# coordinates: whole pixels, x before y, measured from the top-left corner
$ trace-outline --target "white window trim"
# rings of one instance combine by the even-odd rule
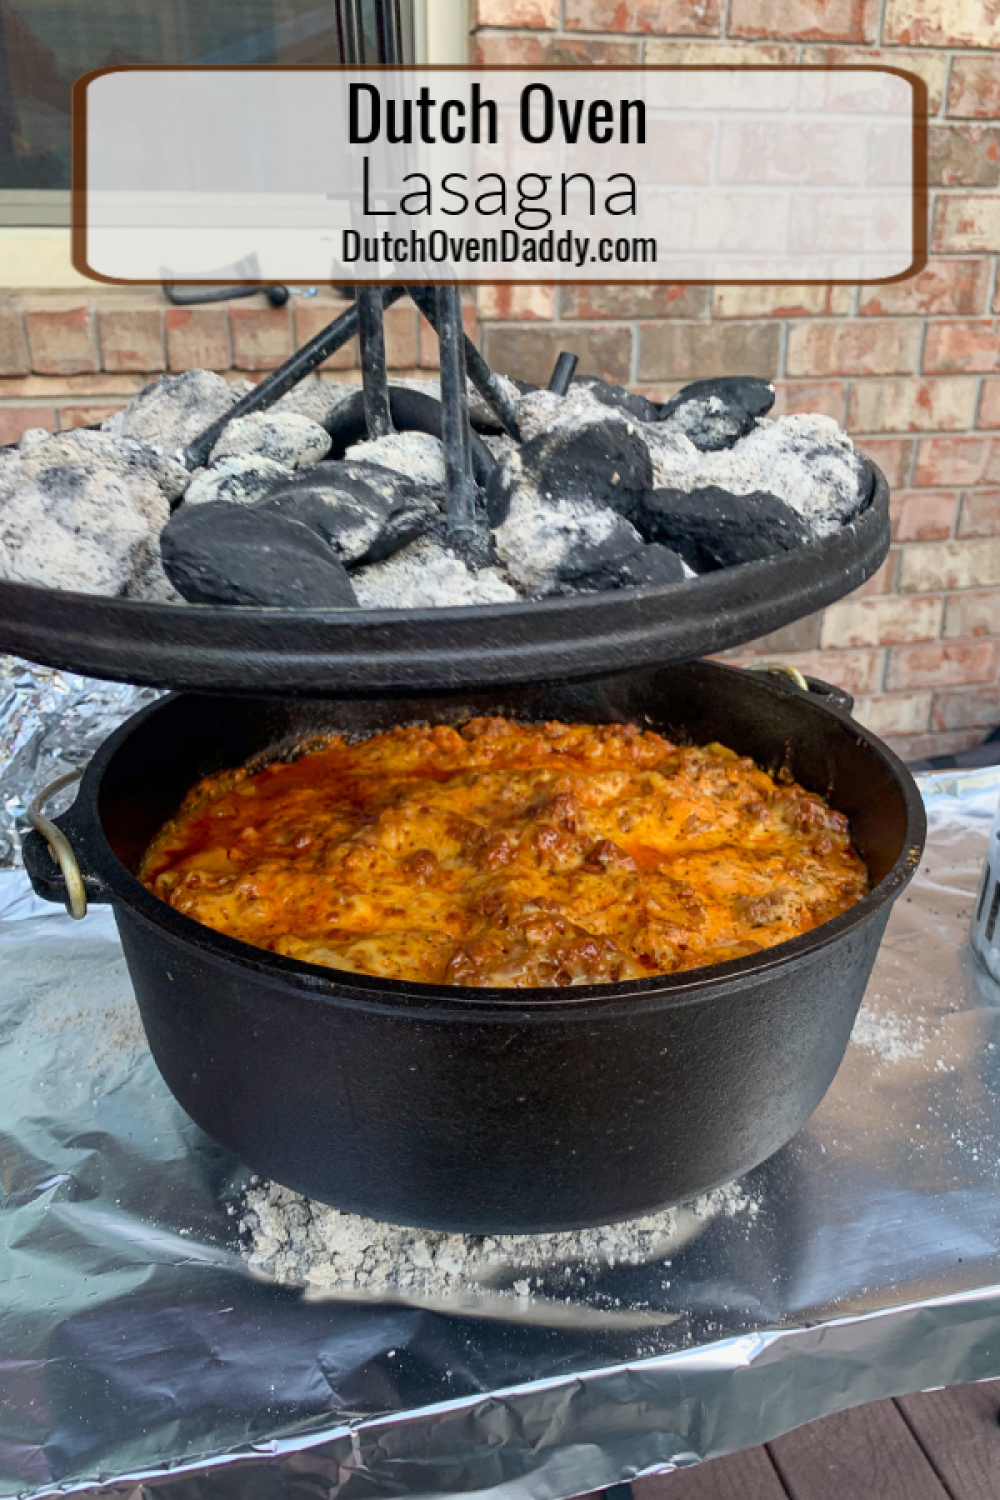
[[[3,226],[0,221],[0,292],[55,291],[72,290],[99,285],[75,271],[70,261],[70,235],[68,229],[51,223],[37,226]],[[416,62],[430,64],[463,64],[469,61],[469,0],[412,0],[414,23]],[[60,207],[66,203],[60,196]]]

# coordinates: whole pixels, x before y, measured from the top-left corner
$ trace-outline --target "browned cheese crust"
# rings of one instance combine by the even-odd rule
[[[462,726],[404,727],[354,743],[332,735],[293,761],[211,776],[200,783],[148,848],[139,875],[148,888],[181,913],[248,944],[336,969],[400,980],[476,986],[537,987],[623,981],[703,966],[756,952],[814,928],[855,904],[868,889],[865,866],[851,846],[846,818],[799,785],[776,779],[721,745],[686,748],[631,725],[521,724],[500,718],[477,718]]]

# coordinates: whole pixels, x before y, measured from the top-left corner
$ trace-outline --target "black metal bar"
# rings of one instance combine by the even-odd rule
[[[394,0],[374,0],[374,7],[379,53],[379,63],[385,65],[397,65],[403,62],[402,49],[402,27],[398,3]]]
[[[338,30],[342,39],[342,60],[345,64],[357,66],[365,62],[364,32],[361,0],[338,0]]]
[[[284,394],[358,332],[358,316],[356,307],[352,307],[316,335],[279,367],[194,438],[184,450],[184,462],[190,470],[205,463],[221,432],[231,420],[269,408]],[[382,290],[383,309],[396,301],[405,293],[400,286]]]
[[[246,297],[262,292],[272,307],[280,307],[287,304],[290,295],[287,287],[281,284],[265,285],[237,285],[220,287],[189,284],[163,283],[165,295],[172,303],[183,306],[213,303]]]
[[[363,387],[364,412],[369,439],[374,439],[388,435],[394,430],[390,410],[381,289],[376,287],[359,287],[356,293]]]
[[[578,356],[570,351],[562,351],[558,357],[548,384],[548,390],[560,396],[565,396],[572,380],[578,363]]]
[[[446,486],[446,516],[448,533],[457,537],[474,533],[476,529],[475,488],[471,470],[465,354],[460,293],[457,286],[441,286],[436,293],[442,400],[442,431],[445,456]]]
[[[511,437],[520,443],[521,437],[513,402],[471,339],[464,335],[464,351],[468,377]],[[407,290],[422,314],[440,336],[435,289],[418,285]]]

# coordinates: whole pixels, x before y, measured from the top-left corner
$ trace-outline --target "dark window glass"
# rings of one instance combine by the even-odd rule
[[[335,0],[0,0],[0,191],[67,190],[70,180],[70,87],[77,75],[114,64],[337,64],[340,60]],[[372,0],[363,6],[367,53],[375,34]],[[404,39],[411,30],[404,12]]]

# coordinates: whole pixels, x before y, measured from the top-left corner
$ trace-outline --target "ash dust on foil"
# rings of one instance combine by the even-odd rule
[[[246,1194],[240,1228],[245,1240],[245,1256],[251,1269],[278,1283],[303,1287],[314,1293],[366,1292],[445,1296],[477,1289],[520,1300],[550,1300],[546,1273],[557,1267],[591,1270],[646,1264],[691,1237],[691,1231],[719,1217],[755,1219],[760,1205],[733,1182],[683,1205],[617,1224],[551,1234],[483,1236],[433,1232],[395,1226],[348,1213],[312,1201],[272,1182],[252,1186]]]
[[[880,1013],[864,1005],[859,1013],[851,1034],[851,1041],[865,1050],[876,1055],[884,1062],[892,1064],[912,1060],[922,1054],[929,1040],[924,1029],[909,1016],[902,1016],[894,1012]]]

